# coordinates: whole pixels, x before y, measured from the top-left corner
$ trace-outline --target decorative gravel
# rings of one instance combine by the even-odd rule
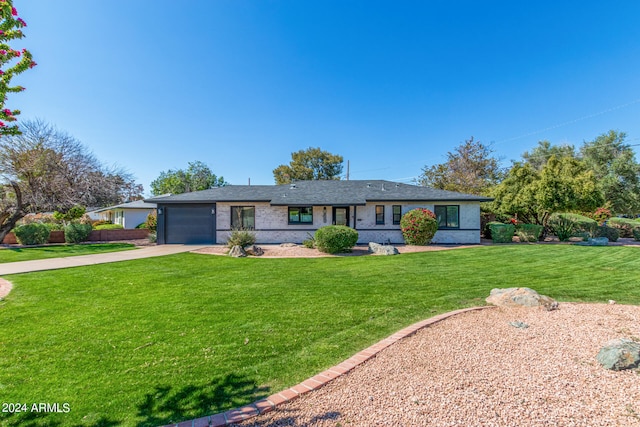
[[[596,360],[597,351],[608,341],[617,338],[628,338],[640,341],[640,306],[562,303],[559,310],[548,312],[541,309],[493,309],[464,313],[428,327],[380,352],[377,356],[320,389],[280,406],[273,411],[236,425],[269,427],[286,426],[602,426],[640,426],[640,375],[638,371],[607,371]]]

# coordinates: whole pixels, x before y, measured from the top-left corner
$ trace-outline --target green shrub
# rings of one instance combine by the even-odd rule
[[[139,224],[134,228],[139,229],[148,229],[148,227],[146,221],[144,222]]]
[[[147,228],[152,231],[156,231],[157,229],[157,215],[154,210],[154,212],[149,213],[146,220],[146,228]]]
[[[620,237],[627,238],[633,237],[633,232],[634,228],[640,227],[640,223],[632,219],[624,218],[612,217],[607,221],[607,225],[614,228],[618,229],[620,232]]]
[[[633,238],[636,241],[640,241],[640,227],[637,227],[632,230]]]
[[[309,237],[302,242],[303,246],[306,248],[312,249],[315,248],[315,241],[314,236],[309,233],[307,233]]]
[[[333,254],[333,253],[350,252],[357,242],[358,238],[358,232],[350,227],[339,225],[332,225],[328,226],[322,227],[316,231],[314,236],[316,248],[322,252]]]
[[[148,237],[147,237],[150,243],[156,243],[157,241],[157,233],[154,231],[153,231],[148,234]]]
[[[64,227],[65,239],[66,243],[77,243],[82,242],[87,240],[92,230],[92,226],[88,224],[71,223]]]
[[[230,249],[234,246],[240,246],[244,249],[246,247],[255,244],[256,240],[255,233],[249,230],[239,228],[232,230],[227,241],[227,245]]]
[[[560,241],[568,241],[578,230],[577,223],[572,217],[565,214],[554,214],[549,221],[548,225],[552,233],[556,235]]]
[[[606,226],[599,226],[596,231],[595,237],[607,237],[610,241],[614,242],[617,241],[620,236],[620,231],[617,229],[612,227]]]
[[[14,228],[13,231],[18,242],[22,245],[39,245],[44,244],[48,241],[50,233],[49,228],[45,224],[37,223],[30,223]]]
[[[511,224],[497,223],[491,223],[490,226],[491,238],[494,243],[511,243],[515,232],[515,225]]]
[[[598,226],[598,222],[595,220],[590,218],[583,215],[572,213],[556,213],[551,216],[551,221],[559,217],[564,218],[571,220],[574,224],[574,229],[573,233],[579,233],[581,232],[588,233],[592,236],[594,235]]]
[[[94,226],[93,229],[98,230],[112,230],[121,229],[125,228],[121,225],[119,224],[102,224],[100,225]]]
[[[405,244],[410,245],[426,245],[430,243],[434,236],[438,228],[438,225],[435,214],[430,210],[422,208],[416,208],[404,214],[401,219],[400,224]]]
[[[505,223],[497,221],[490,221],[492,222],[488,222],[485,226],[484,233],[485,238],[490,239],[492,238],[491,233],[491,225],[496,224],[500,225]]]
[[[516,233],[520,239],[520,241],[533,242],[537,242],[540,238],[545,227],[539,225],[533,224],[516,224]]]
[[[94,228],[101,225],[108,224],[113,224],[113,222],[108,220],[97,220],[92,222],[92,225]]]
[[[63,231],[64,227],[62,224],[58,223],[51,223],[47,222],[49,223],[41,223],[48,228],[50,232],[53,231]]]

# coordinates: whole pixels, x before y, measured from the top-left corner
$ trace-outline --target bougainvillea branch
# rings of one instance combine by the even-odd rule
[[[6,135],[14,135],[20,133],[17,125],[8,125],[7,123],[16,121],[16,116],[20,114],[19,110],[4,108],[8,93],[20,92],[26,89],[21,86],[11,86],[11,79],[15,76],[36,65],[30,52],[26,49],[18,50],[14,50],[9,46],[9,42],[15,39],[20,39],[24,37],[22,29],[27,26],[26,22],[22,19],[18,17],[18,11],[13,5],[13,0],[0,0],[0,137]]]

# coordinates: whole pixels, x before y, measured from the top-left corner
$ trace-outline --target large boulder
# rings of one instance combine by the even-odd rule
[[[264,255],[264,251],[261,247],[254,245],[253,245],[245,252],[249,255],[257,256],[261,256]]]
[[[628,369],[632,369],[640,367],[640,343],[627,339],[616,339],[606,343],[599,352],[596,358],[605,368],[616,371]]]
[[[543,307],[547,310],[550,311],[558,308],[558,303],[550,297],[538,294],[536,291],[525,287],[520,288],[492,289],[490,295],[485,301],[489,303],[501,307]]]
[[[373,254],[378,255],[395,255],[400,253],[395,246],[388,245],[384,245],[373,242],[369,242],[368,247],[368,251]]]
[[[246,257],[247,253],[245,251],[242,247],[243,246],[236,245],[234,246],[233,246],[229,252],[229,256],[234,257]]]

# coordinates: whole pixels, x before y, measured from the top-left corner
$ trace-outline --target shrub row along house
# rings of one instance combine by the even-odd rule
[[[340,181],[336,180],[320,180],[316,181],[299,181],[291,184],[277,185],[232,185],[195,192],[152,198],[145,201],[157,205],[158,221],[157,238],[158,244],[208,244],[225,243],[232,229],[242,228],[255,230],[257,243],[277,243],[290,242],[299,243],[308,238],[319,228],[328,225],[344,225],[356,229],[359,234],[358,243],[403,243],[400,221],[403,214],[414,208],[426,208],[436,213],[439,228],[433,240],[434,243],[480,243],[480,202],[492,200],[484,197],[380,180],[367,181],[361,180]]]

